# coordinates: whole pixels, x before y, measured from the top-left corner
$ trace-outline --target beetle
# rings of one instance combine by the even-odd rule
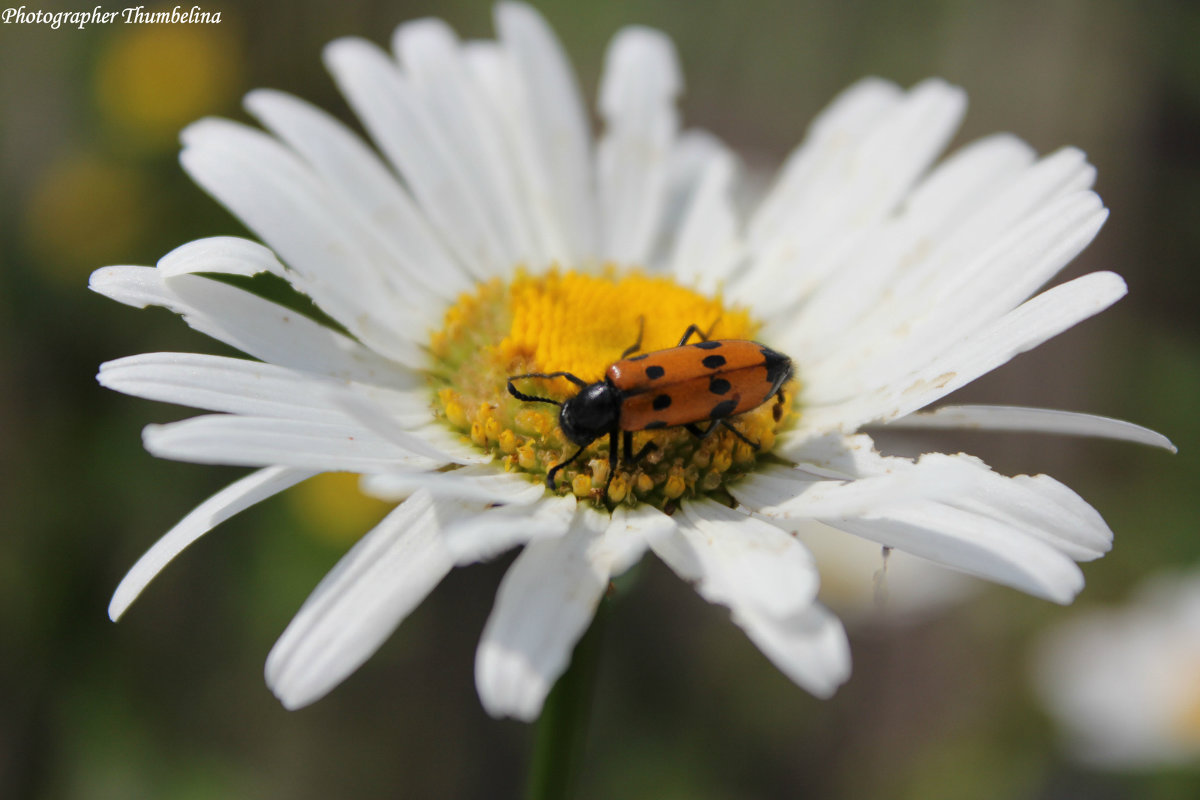
[[[760,447],[730,423],[730,418],[751,411],[776,396],[775,419],[781,419],[784,399],[782,388],[793,375],[792,359],[757,342],[735,339],[711,339],[694,324],[688,327],[676,347],[633,355],[640,350],[645,318],[641,319],[637,341],[623,352],[620,359],[607,367],[603,380],[589,383],[569,372],[529,373],[508,377],[507,391],[520,401],[549,403],[560,406],[559,425],[566,439],[579,446],[575,453],[547,471],[546,486],[553,490],[557,473],[578,458],[591,443],[605,434],[609,436],[609,471],[605,491],[616,470],[619,457],[618,434],[622,434],[625,463],[639,460],[654,444],[649,442],[633,455],[632,434],[637,431],[681,426],[701,440],[712,434],[720,424],[756,450]],[[528,378],[553,379],[563,377],[579,387],[579,392],[562,402],[519,392],[513,381]],[[701,341],[688,344],[693,335]],[[699,427],[702,422],[710,423],[706,429]]]

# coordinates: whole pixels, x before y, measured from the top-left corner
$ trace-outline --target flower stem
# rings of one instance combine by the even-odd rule
[[[601,601],[589,629],[576,646],[568,669],[558,680],[548,696],[537,725],[530,767],[527,800],[564,800],[572,796],[582,761],[594,686],[606,617],[612,600],[606,596]]]

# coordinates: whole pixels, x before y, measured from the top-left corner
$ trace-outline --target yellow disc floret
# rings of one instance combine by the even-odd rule
[[[525,472],[542,481],[549,469],[574,455],[576,448],[559,430],[557,405],[518,401],[505,390],[509,376],[533,372],[568,372],[589,383],[603,379],[606,368],[641,337],[641,353],[673,347],[692,324],[714,339],[753,339],[758,328],[745,310],[726,307],[719,298],[707,297],[667,279],[638,272],[608,272],[596,275],[554,271],[536,276],[520,273],[508,284],[495,279],[462,296],[446,313],[444,327],[430,337],[435,366],[430,375],[440,418],[480,447],[489,450],[511,471]],[[646,502],[664,507],[683,497],[719,491],[726,480],[749,471],[774,443],[777,428],[787,422],[794,387],[787,385],[783,408],[770,403],[730,420],[747,439],[759,445],[757,450],[723,427],[701,440],[680,427],[636,432],[634,451],[645,455],[610,475],[607,437],[601,437],[557,476],[556,490],[610,505]],[[565,379],[534,379],[522,382],[525,391],[560,401],[574,395],[579,388]]]

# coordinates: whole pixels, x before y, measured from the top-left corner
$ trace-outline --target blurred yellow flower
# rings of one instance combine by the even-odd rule
[[[224,110],[231,105],[240,86],[241,62],[235,34],[225,22],[220,25],[167,25],[135,26],[130,33],[114,38],[98,59],[95,92],[100,111],[118,136],[130,138],[135,146],[154,149],[173,148],[180,128],[197,117]]]
[[[359,539],[364,530],[368,530],[381,520],[395,505],[364,494],[359,487],[359,475],[342,472],[320,474],[304,482],[286,495],[295,513],[305,522],[307,530],[316,538],[337,543],[345,543]]]
[[[56,280],[64,280],[74,285],[97,260],[106,261],[127,257],[144,227],[147,190],[144,178],[140,173],[120,164],[87,154],[73,154],[51,164],[34,185],[25,220],[26,235],[36,259],[44,266],[43,273]]]

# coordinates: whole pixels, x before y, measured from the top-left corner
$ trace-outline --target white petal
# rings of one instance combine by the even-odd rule
[[[261,131],[242,124],[218,118],[206,118],[187,127],[181,137],[185,145],[180,160],[193,179],[252,228],[296,271],[329,295],[329,303],[350,303],[357,290],[374,284],[381,277],[373,274],[365,252],[355,247],[367,234],[352,217],[344,215],[342,204],[330,202],[326,185],[283,144]]]
[[[849,678],[851,665],[849,645],[844,628],[840,620],[821,605],[814,604],[782,619],[759,612],[750,607],[740,607],[733,615],[734,620],[755,644],[788,678],[817,697],[828,698]]]
[[[732,196],[735,165],[732,155],[714,139],[700,137],[693,134],[682,137],[674,160],[686,159],[691,162],[686,168],[689,174],[673,177],[673,184],[687,184],[674,190],[682,196],[681,217],[667,262],[668,268],[678,281],[704,292],[716,293],[741,254],[737,217]],[[684,168],[676,165],[675,173]]]
[[[393,416],[391,410],[383,406],[365,393],[351,388],[329,387],[325,392],[330,402],[368,430],[414,454],[444,463],[486,463],[493,457],[476,449],[462,446],[444,447],[443,443],[424,435],[422,431],[408,431]]]
[[[825,354],[844,365],[856,350],[875,350],[888,367],[897,363],[880,349],[880,343],[900,344],[911,337],[915,322],[939,333],[934,342],[953,342],[954,334],[943,326],[946,317],[975,326],[991,320],[985,308],[1000,308],[991,315],[1009,310],[1050,277],[1070,255],[1042,259],[1040,268],[1035,254],[1049,254],[1074,241],[1088,242],[1106,215],[1097,198],[1084,190],[1095,172],[1077,151],[1061,151],[1031,165],[1033,154],[1028,146],[1010,136],[995,136],[965,147],[937,168],[913,194],[900,214],[880,227],[821,283],[798,317],[786,317],[771,326],[770,339],[788,352]]]
[[[749,637],[789,678],[818,696],[828,697],[849,675],[849,650],[844,631],[838,619],[813,602],[816,586],[816,571],[806,550],[795,539],[756,520],[709,501],[683,505],[686,517],[675,531],[651,544],[656,553],[682,578],[696,583],[697,590],[705,599],[729,606],[734,621],[745,630]],[[750,524],[744,524],[731,516],[736,515]]]
[[[388,278],[395,272],[369,230],[330,197],[327,188],[282,144],[261,132],[227,120],[209,119],[190,125],[182,134],[185,147],[179,158],[193,179],[229,208],[278,253],[297,272],[291,282],[314,299],[320,307],[375,350],[405,363],[420,364],[415,345],[435,319],[428,302],[422,303],[411,285],[407,292]]]
[[[613,576],[621,574],[638,562],[647,548],[667,538],[677,527],[676,521],[671,517],[650,506],[640,506],[634,510],[620,505],[612,514],[612,518],[604,537],[598,541],[592,552],[592,557],[606,566]]]
[[[744,477],[727,488],[738,502],[761,515],[781,519],[822,518],[832,516],[855,516],[869,514],[891,506],[908,504],[923,499],[950,499],[966,487],[967,482],[960,470],[943,465],[930,465],[924,469],[904,470],[891,474],[846,481],[825,479],[790,467],[769,466]]]
[[[277,135],[308,160],[342,207],[353,209],[379,239],[379,245],[387,252],[389,268],[396,270],[395,280],[409,287],[413,284],[424,287],[443,299],[450,300],[470,286],[466,273],[436,236],[410,196],[390,171],[358,136],[326,112],[296,97],[272,90],[255,90],[246,96],[245,106]]]
[[[216,526],[243,510],[288,488],[312,476],[315,472],[276,467],[270,467],[256,472],[230,485],[199,505],[157,541],[135,564],[120,582],[109,604],[108,613],[113,622],[118,620],[153,578],[186,547]]]
[[[823,352],[820,348],[843,347],[859,325],[891,302],[892,283],[928,262],[935,253],[946,263],[974,258],[990,239],[979,235],[962,244],[964,248],[947,248],[945,238],[959,239],[954,232],[965,226],[962,221],[995,194],[997,184],[1008,182],[1025,170],[1035,157],[1030,147],[1011,136],[995,136],[965,147],[937,167],[908,198],[902,213],[877,228],[843,263],[823,280],[798,315],[788,315],[772,324],[768,340],[793,353]]]
[[[1057,199],[1089,189],[1095,181],[1096,171],[1081,150],[1068,147],[1051,153],[1022,170],[1011,169],[1011,179],[997,191],[982,193],[979,198],[986,200],[964,225],[958,226],[941,246],[951,250],[969,250],[972,243],[991,240],[1041,209],[1050,205]]]
[[[695,582],[697,591],[708,601],[725,605],[736,611],[746,609],[783,620],[807,607],[815,599],[818,583],[817,570],[809,553],[799,542],[772,525],[709,500],[697,500],[681,505],[682,517],[674,534],[651,544],[656,554],[684,579]]]
[[[447,527],[444,533],[445,544],[457,564],[466,564],[490,559],[511,548],[534,540],[562,536],[568,529],[578,504],[572,494],[562,497],[552,497],[539,501],[531,507],[516,505],[485,509],[480,513],[461,520]]]
[[[501,582],[494,607],[483,632],[476,659],[476,683],[483,706],[493,716],[511,716],[528,721],[538,716],[545,698],[555,680],[567,667],[573,647],[586,629],[609,582],[609,571],[589,557],[589,550],[604,533],[608,518],[581,505],[569,529],[563,536],[532,541],[520,554]]]
[[[955,500],[951,505],[994,518],[1048,544],[1077,561],[1095,560],[1111,550],[1114,535],[1098,512],[1070,488],[1048,475],[1018,475],[1010,478],[982,469],[978,471],[978,486]]]
[[[494,459],[491,454],[483,452],[465,435],[451,429],[439,420],[411,431],[416,435],[428,446],[435,449],[456,464],[482,464],[489,463]]]
[[[530,120],[525,136],[532,145],[529,149],[537,158],[530,158],[533,194],[546,211],[556,217],[564,240],[563,261],[568,264],[577,264],[596,255],[595,203],[591,167],[591,147],[588,118],[574,74],[559,42],[543,18],[531,7],[522,3],[502,2],[496,6],[495,14],[498,36],[518,75],[521,100]]]
[[[852,140],[835,142],[829,153],[831,160],[814,166],[803,192],[807,202],[790,207],[774,236],[754,242],[756,257],[730,288],[731,298],[753,306],[761,316],[787,312],[834,270],[863,234],[891,213],[943,148],[958,125],[966,105],[962,91],[935,79],[920,83],[887,110],[871,129],[860,129]],[[786,282],[779,279],[780,273],[788,275]]]
[[[853,482],[848,487],[858,483],[909,490],[909,499],[880,492],[880,503],[871,509],[868,496],[859,509],[831,515],[813,514],[818,518],[884,517],[907,510],[922,511],[932,507],[949,506],[980,515],[1011,529],[1015,537],[1029,537],[1077,560],[1091,560],[1109,551],[1113,534],[1096,511],[1069,488],[1045,475],[1006,477],[993,472],[979,459],[963,454],[927,453],[915,461],[905,458],[884,456],[875,451],[868,437],[860,435],[840,441],[833,436],[812,442],[810,447],[788,447],[785,457],[799,458],[811,462],[807,466]],[[760,484],[750,483],[749,501],[767,501],[760,513],[774,519],[802,518],[805,514],[804,494],[793,500],[786,499],[786,484],[781,488],[764,481]],[[769,478],[787,474],[778,470],[767,474]]]
[[[1066,602],[1082,587],[1082,575],[1070,560],[1090,560],[1108,551],[1113,535],[1098,513],[1068,488],[1045,475],[1008,478],[992,472],[983,462],[970,456],[928,453],[916,461],[877,454],[866,436],[855,436],[838,443],[834,436],[812,441],[811,452],[802,446],[789,448],[788,457],[804,457],[836,476],[852,479],[888,476],[914,487],[912,500],[862,509],[858,513],[819,518],[826,524],[900,550],[1058,602]],[[780,526],[789,527],[778,508],[765,507],[764,515],[779,519]],[[946,483],[954,489],[941,492]]]
[[[1099,437],[1139,443],[1177,452],[1177,448],[1165,436],[1142,426],[1126,421],[1096,415],[1050,409],[992,405],[952,405],[895,419],[887,423],[887,428],[919,428],[932,429],[955,428],[990,431],[1016,431]]]
[[[889,283],[888,301],[876,308],[837,345],[828,344],[818,358],[806,363],[804,371],[813,387],[821,387],[807,399],[818,403],[862,393],[866,388],[890,383],[919,365],[927,363],[967,336],[977,332],[1023,302],[1068,263],[1094,238],[1108,215],[1096,194],[1084,192],[1066,196],[1031,216],[973,259],[964,252],[957,258],[933,256],[926,260],[934,266],[921,270],[913,270]]]
[[[1084,216],[1101,205],[1098,198],[1088,190],[1095,177],[1095,171],[1081,151],[1068,148],[1056,152],[1019,171],[1013,169],[1011,178],[1001,191],[976,191],[977,197],[987,199],[983,204],[977,200],[967,206],[973,213],[951,230],[945,232],[937,246],[937,269],[946,277],[957,278],[960,283],[968,283],[950,263],[964,261],[992,243],[1014,235],[1013,231],[1029,224],[1031,232],[1036,232],[1049,221],[1053,222],[1057,214],[1070,217],[1075,209],[1082,208]],[[1043,221],[1037,225],[1030,222],[1040,217]],[[923,272],[932,273],[933,269],[924,266]]]
[[[620,31],[609,45],[600,92],[600,111],[606,123],[606,131],[600,142],[597,155],[597,179],[603,226],[602,257],[624,265],[646,264],[664,213],[668,160],[679,122],[674,100],[683,86],[672,41],[657,30],[633,27]]]
[[[238,237],[223,236],[200,239],[184,244],[161,258],[157,264],[158,270],[167,276],[206,272],[250,276],[264,272],[286,278],[286,270],[271,250],[256,242]]]
[[[928,453],[913,464],[912,473],[932,482],[952,481],[959,489],[941,501],[945,504],[985,516],[1009,526],[1023,534],[1042,541],[1077,561],[1091,560],[1109,552],[1114,535],[1097,511],[1070,489],[1047,475],[1005,477],[994,472],[979,459],[963,454],[951,455]]]
[[[245,359],[189,353],[147,353],[102,363],[97,379],[105,387],[138,397],[228,413],[347,424],[348,418],[325,396],[329,389],[346,385],[329,377]],[[378,402],[385,404],[392,419],[407,429],[433,422],[426,393],[360,386],[358,390],[368,393]]]
[[[942,502],[948,505],[988,517],[1010,527],[1014,530],[1045,543],[1077,561],[1092,560],[1111,550],[1113,534],[1097,511],[1068,487],[1046,475],[1007,477],[993,472],[981,460],[962,454],[952,456],[931,452],[921,457],[912,472],[929,473],[930,469],[955,471],[960,490]],[[930,473],[930,480],[941,480]]]
[[[318,700],[353,672],[377,650],[402,620],[420,603],[454,565],[440,538],[440,529],[462,513],[454,506],[436,504],[427,492],[419,491],[365,535],[318,585],[277,642],[266,661],[266,681],[286,708],[294,709]]]
[[[834,479],[855,479],[891,473],[898,469],[906,469],[911,467],[912,462],[907,459],[883,456],[876,448],[870,436],[861,433],[853,435],[828,434],[817,437],[800,437],[786,434],[778,439],[774,452],[784,458],[793,462],[805,472]]]
[[[590,267],[595,254],[578,255],[568,242],[569,235],[563,215],[570,210],[555,205],[546,159],[550,154],[540,151],[535,123],[527,107],[526,90],[512,54],[493,41],[472,41],[463,45],[463,54],[470,76],[491,116],[488,135],[505,151],[505,167],[512,170],[513,189],[521,195],[514,202],[527,221],[529,232],[528,241],[523,247],[526,261],[521,265],[534,275],[553,266],[570,265],[577,269]]]
[[[1001,521],[945,505],[927,503],[890,510],[878,517],[852,519],[825,519],[825,523],[854,534],[964,572],[1061,604],[1069,603],[1083,586],[1082,573],[1071,558],[1043,542]]]
[[[191,327],[261,360],[283,366],[381,385],[407,387],[416,382],[412,373],[373,353],[354,341],[298,313],[223,283],[192,275],[182,275],[168,279],[155,268],[126,266],[105,267],[92,273],[89,288],[122,303],[140,308],[152,305],[164,307],[182,316]]]
[[[514,158],[504,137],[496,135],[500,123],[465,62],[463,49],[451,28],[441,20],[429,18],[406,23],[397,28],[393,37],[393,49],[416,93],[437,127],[438,133],[472,177],[477,194],[501,241],[509,263],[540,263],[544,260],[536,248],[532,222],[514,170]]]
[[[147,426],[143,434],[144,445],[149,452],[160,457],[193,462],[249,466],[282,465],[322,471],[345,471],[361,473],[434,469],[446,462],[417,455],[379,437],[357,424],[321,423],[303,420],[227,415],[198,416],[176,423]]]
[[[544,497],[545,489],[543,485],[515,473],[507,473],[493,466],[472,466],[459,469],[429,473],[380,474],[363,476],[363,490],[373,496],[388,500],[402,500],[419,488],[426,488],[433,496],[453,497],[458,499],[525,506],[535,503]]]
[[[475,277],[485,278],[513,267],[500,236],[477,192],[477,186],[449,144],[440,138],[436,120],[385,53],[364,39],[347,38],[334,41],[325,48],[326,64],[353,109],[382,151],[398,169],[439,235]]]
[[[1095,170],[1080,151],[1068,147],[1031,164],[1032,152],[1028,145],[1008,135],[986,139],[956,153],[913,194],[905,210],[906,217],[927,221],[942,220],[930,231],[938,236],[933,263],[908,272],[929,274],[937,270],[952,278],[958,273],[954,265],[972,257],[1032,217],[1056,205],[1061,199],[1071,195],[1086,195],[1095,175]]]
[[[531,541],[506,574],[483,635],[476,660],[476,680],[481,699],[489,714],[531,720],[538,715],[548,691],[567,666],[575,644],[586,629],[611,576],[618,575],[638,560],[648,546],[675,528],[672,519],[655,509],[618,510],[609,517],[581,504],[567,532],[550,538],[540,537]]]
[[[1005,187],[1013,181],[1015,176],[1023,176],[1035,159],[1037,154],[1028,144],[1009,134],[996,134],[973,142],[957,150],[940,163],[912,192],[905,201],[903,215],[911,219],[927,221],[921,226],[934,231],[938,231],[970,214],[989,201],[1001,187]]]
[[[1100,272],[1090,274],[1047,290],[952,347],[942,355],[900,381],[836,405],[808,407],[795,436],[803,437],[817,431],[852,430],[868,422],[885,421],[905,415],[931,403],[1106,308],[1125,294],[1125,282],[1115,273]]]
[[[780,170],[775,184],[763,200],[750,222],[749,237],[758,250],[781,234],[795,216],[814,203],[820,196],[818,175],[847,159],[848,155],[868,132],[878,128],[881,120],[896,107],[904,94],[895,84],[875,78],[867,78],[856,83],[842,92],[813,121],[805,138],[789,156]]]

